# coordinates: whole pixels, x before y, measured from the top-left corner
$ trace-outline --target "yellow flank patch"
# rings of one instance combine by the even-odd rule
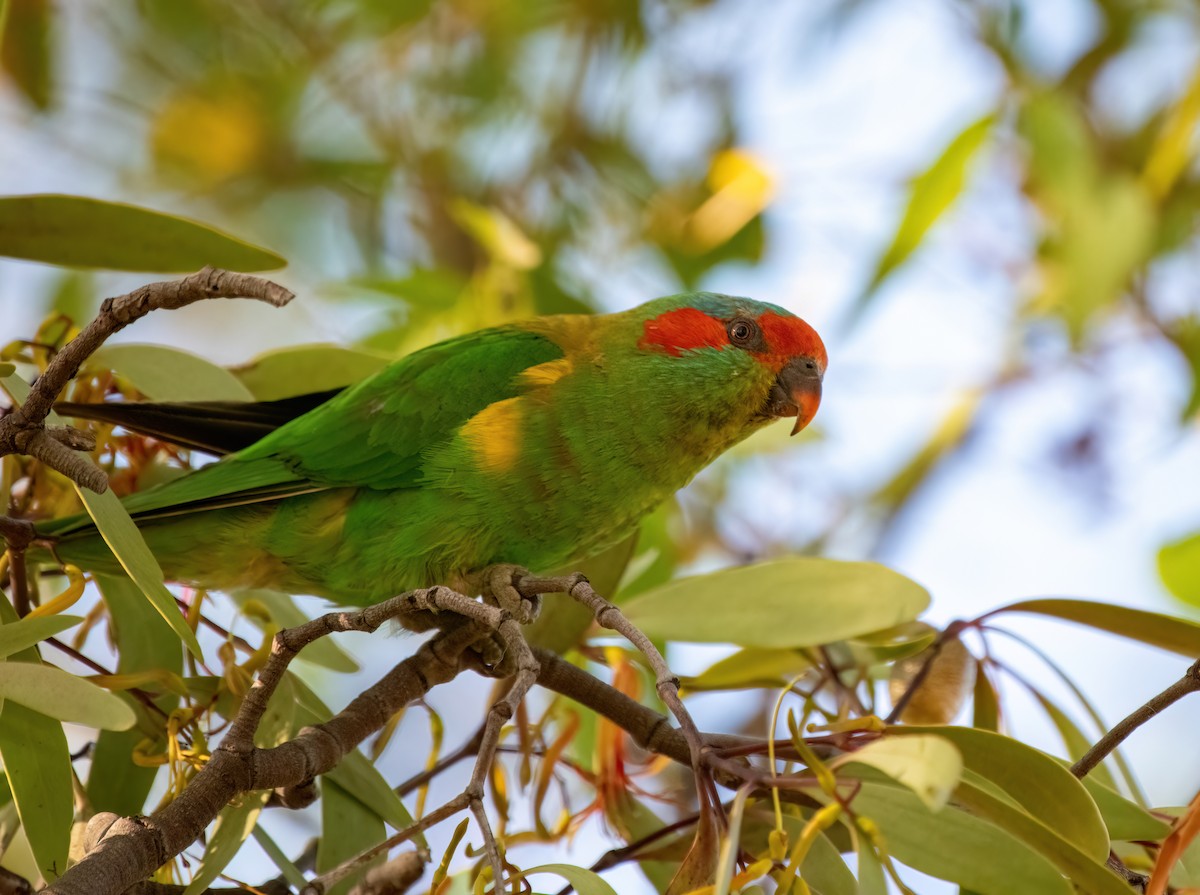
[[[512,468],[518,456],[520,429],[525,410],[524,399],[518,397],[503,400],[493,403],[472,417],[464,426],[461,433],[478,457],[482,467],[492,472],[503,472]]]
[[[573,363],[569,358],[564,357],[528,368],[520,374],[521,383],[528,387],[533,388],[551,385],[573,370]]]

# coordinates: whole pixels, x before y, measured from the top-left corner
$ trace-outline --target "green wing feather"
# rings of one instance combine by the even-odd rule
[[[279,427],[251,446],[186,476],[128,497],[123,503],[135,520],[144,521],[346,487],[388,490],[417,487],[423,478],[422,461],[427,449],[452,437],[465,422],[492,403],[520,394],[519,374],[530,367],[563,357],[563,349],[547,338],[514,325],[472,333],[434,345],[405,357],[314,409]],[[87,516],[81,515],[39,524],[40,533],[58,538],[84,536],[94,532]]]

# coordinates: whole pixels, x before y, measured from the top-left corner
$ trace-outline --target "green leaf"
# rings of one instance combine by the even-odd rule
[[[264,590],[244,590],[231,593],[230,597],[244,612],[248,602],[255,601],[269,613],[271,621],[281,628],[298,626],[311,620],[296,605],[292,596],[280,592]],[[352,673],[360,669],[360,665],[329,636],[317,640],[305,647],[296,658],[337,672]],[[260,631],[265,629],[264,620],[254,611],[245,615]]]
[[[163,583],[163,574],[157,561],[150,551],[135,524],[111,489],[99,494],[76,485],[75,489],[102,537],[125,571],[192,654],[199,660],[204,661],[201,649],[195,635],[178,609],[173,596]]]
[[[859,314],[871,300],[880,284],[918,248],[928,231],[960,195],[966,182],[969,166],[989,136],[995,119],[991,114],[972,123],[953,139],[933,165],[913,180],[904,214],[890,245],[879,260],[865,290],[858,300],[854,313]]]
[[[47,880],[52,880],[66,870],[73,814],[72,771],[68,744],[60,722],[14,701],[5,701],[0,708],[0,756],[20,819],[39,869]]]
[[[125,730],[135,723],[135,714],[119,697],[81,678],[55,667],[27,662],[11,661],[0,664],[0,698],[29,707],[61,721],[68,721],[102,729]]]
[[[876,768],[910,789],[932,810],[940,810],[947,802],[952,792],[960,781],[963,769],[963,759],[958,749],[947,739],[931,733],[899,737],[884,737],[836,760],[833,768],[854,762]]]
[[[929,604],[929,594],[920,585],[880,564],[794,557],[725,570],[697,577],[676,580],[638,596],[623,607],[626,616],[652,638],[682,641],[735,643],[742,646],[768,648],[814,646],[856,637],[914,620]]]
[[[112,370],[152,401],[184,402],[189,401],[254,401],[254,396],[232,372],[192,353],[164,346],[135,344],[112,344],[103,346],[88,359],[88,366]]]
[[[0,7],[0,65],[23,94],[38,110],[47,111],[52,103],[55,45],[53,30],[53,7],[50,0],[9,0]]]
[[[207,841],[200,866],[182,895],[200,895],[218,878],[224,869],[237,854],[257,823],[258,818],[270,794],[269,790],[241,794],[239,800],[226,806],[217,817]]]
[[[520,875],[521,879],[538,874],[551,873],[567,880],[580,895],[617,895],[614,889],[598,875],[592,871],[584,868],[563,864],[546,864],[525,870]]]
[[[921,872],[956,883],[980,895],[1071,895],[1073,889],[1052,863],[1014,836],[988,821],[950,805],[937,812],[932,811],[910,790],[893,784],[862,781],[850,803],[857,815],[873,820],[882,832],[889,855]]]
[[[166,622],[148,603],[137,586],[129,578],[97,575],[96,583],[108,610],[118,658],[117,670],[119,674],[159,669],[182,675],[182,646]],[[159,768],[136,765],[131,758],[134,750],[147,735],[147,731],[135,728],[127,731],[102,731],[93,750],[87,781],[87,796],[97,811],[110,811],[123,815],[141,814]],[[169,713],[178,705],[179,697],[167,690],[153,700],[164,713]],[[161,719],[155,718],[154,737],[161,743],[163,735]]]
[[[0,659],[33,646],[43,640],[70,628],[82,621],[82,616],[55,615],[44,617],[28,617],[10,624],[0,625]]]
[[[682,679],[682,685],[689,691],[703,691],[782,687],[799,674],[812,667],[810,662],[796,649],[772,649],[754,648],[741,650],[715,663],[699,675]]]
[[[1082,784],[1054,758],[1011,738],[976,728],[942,726],[928,728],[900,726],[889,729],[889,737],[925,736],[935,734],[954,744],[961,754],[963,765],[996,785],[1033,816],[1039,819],[1089,857],[1103,862],[1109,851],[1109,837],[1096,804]]]
[[[388,364],[390,360],[384,356],[333,345],[318,344],[283,349],[265,353],[242,366],[236,367],[231,370],[259,401],[275,400],[297,395],[344,387],[362,381]]]
[[[1200,532],[1165,545],[1159,552],[1157,559],[1159,572],[1165,586],[1176,598],[1192,606],[1200,606]]]
[[[1053,724],[1063,742],[1067,755],[1075,762],[1091,749],[1092,742],[1066,713],[1041,692],[1029,686],[1028,689]],[[1093,769],[1087,779],[1099,779],[1108,785],[1115,786],[1115,781],[1106,764],[1102,762]]]
[[[858,895],[889,895],[889,890],[881,862],[865,836],[857,833],[855,837],[856,853],[858,864]]]
[[[988,819],[1035,849],[1053,864],[1080,889],[1093,895],[1128,895],[1129,887],[1104,865],[1109,851],[1106,846],[1103,856],[1097,859],[1083,852],[1046,823],[965,780],[955,793],[955,800],[973,812]]]
[[[1151,814],[1145,809],[1124,797],[1089,774],[1083,778],[1082,783],[1094,800],[1101,814],[1111,840],[1138,841],[1159,841],[1169,833],[1169,825]],[[1063,760],[1064,767],[1069,766]]]
[[[252,832],[255,840],[279,870],[288,883],[296,889],[301,890],[308,883],[304,874],[286,855],[280,847],[266,832],[260,825],[256,825]]]
[[[801,868],[802,878],[811,884],[814,889],[822,895],[860,895],[859,887],[855,878],[836,847],[824,833],[817,836],[803,862]]]
[[[331,781],[327,776],[322,786],[321,805],[321,835],[318,841],[316,865],[317,873],[324,873],[382,840],[385,833],[383,824],[379,817],[359,800]],[[364,863],[352,874],[328,890],[329,895],[346,895],[367,870],[385,860],[382,855],[369,863]]]
[[[973,710],[972,727],[994,731],[999,730],[1000,711],[999,698],[995,688],[988,676],[985,664],[980,660],[976,660],[975,679],[973,699]]]
[[[1026,612],[1071,621],[1193,658],[1200,655],[1200,624],[1147,611],[1111,604],[1080,600],[1047,598],[1022,601],[987,613],[983,618],[991,618],[1004,613]]]
[[[285,265],[284,258],[198,222],[126,204],[68,195],[25,195],[0,198],[0,255],[64,266],[136,271],[192,272],[206,265],[238,271],[274,270]]]

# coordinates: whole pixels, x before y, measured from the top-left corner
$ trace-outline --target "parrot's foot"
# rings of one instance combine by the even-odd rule
[[[540,612],[542,599],[540,593],[529,597],[523,596],[516,585],[523,578],[530,577],[530,572],[522,567],[511,564],[497,564],[488,567],[480,573],[482,597],[485,601],[506,611],[520,624],[525,625],[532,623]]]

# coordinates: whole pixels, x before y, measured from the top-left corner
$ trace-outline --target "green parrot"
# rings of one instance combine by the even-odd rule
[[[263,588],[321,596],[343,604],[369,604],[417,587],[444,584],[462,589],[493,564],[512,564],[544,573],[596,554],[630,534],[640,520],[726,450],[778,417],[797,417],[793,435],[817,412],[827,356],[821,339],[807,323],[780,307],[743,298],[697,291],[661,298],[615,314],[550,316],[470,333],[417,351],[347,389],[263,403],[59,405],[67,416],[98,418],[223,456],[221,460],[123,501],[170,581],[214,589]],[[100,573],[120,573],[119,565],[86,515],[39,522],[36,545],[66,563]]]

